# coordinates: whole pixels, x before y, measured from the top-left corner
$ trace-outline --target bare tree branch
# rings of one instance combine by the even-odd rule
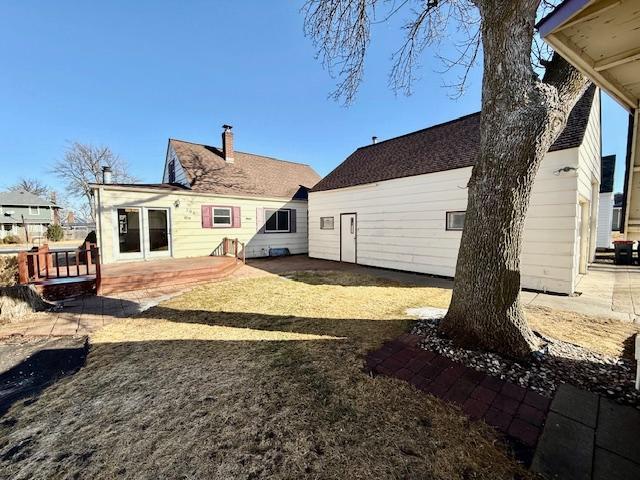
[[[43,182],[36,178],[27,178],[23,177],[18,180],[15,184],[10,186],[8,190],[15,191],[25,191],[44,198],[48,197],[51,191]]]
[[[95,146],[78,142],[73,142],[68,147],[63,159],[56,162],[50,171],[64,182],[67,193],[72,196],[85,201],[87,206],[91,204],[91,183],[101,183],[102,166],[109,166],[112,170],[112,178],[114,183],[134,183],[138,180],[129,173],[128,163],[111,151],[109,147],[101,146]],[[83,205],[82,210],[87,210]]]

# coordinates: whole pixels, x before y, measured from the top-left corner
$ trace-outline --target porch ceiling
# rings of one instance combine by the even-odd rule
[[[611,94],[628,110],[638,107],[640,96],[640,3],[636,0],[567,0],[538,24],[540,35],[557,51],[600,86]]]

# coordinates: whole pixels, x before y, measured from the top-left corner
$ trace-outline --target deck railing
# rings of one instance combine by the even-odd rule
[[[244,264],[246,262],[245,253],[245,244],[241,242],[236,238],[234,239],[225,237],[212,253],[213,256],[226,256],[233,255],[237,260],[241,260]]]
[[[57,278],[68,278],[95,275],[97,284],[99,283],[100,273],[100,258],[98,246],[87,242],[82,247],[72,250],[50,250],[47,244],[40,247],[35,247],[30,251],[18,252],[18,271],[20,284],[25,284]]]

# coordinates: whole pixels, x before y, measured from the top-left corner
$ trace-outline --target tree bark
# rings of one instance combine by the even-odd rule
[[[588,84],[587,80],[555,54],[542,82],[537,78],[530,61],[535,15],[539,1],[476,0],[482,21],[482,35],[484,62],[482,97],[480,152],[468,185],[468,202],[464,227],[458,256],[452,300],[448,313],[441,323],[441,330],[460,344],[488,349],[513,357],[524,357],[538,346],[537,338],[529,327],[520,302],[520,258],[524,223],[534,179],[544,156],[566,124],[569,113]]]

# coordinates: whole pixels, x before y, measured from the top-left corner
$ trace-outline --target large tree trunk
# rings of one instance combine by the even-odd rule
[[[452,301],[448,312],[441,324],[441,330],[462,345],[471,345],[517,357],[524,357],[537,347],[537,340],[527,323],[520,300],[520,258],[524,223],[534,179],[542,159],[565,125],[570,111],[588,82],[556,55],[542,83],[535,77],[530,60],[533,27],[537,1],[478,0],[482,21],[482,34],[484,58],[480,151],[468,185],[468,202],[464,229],[458,256]]]

